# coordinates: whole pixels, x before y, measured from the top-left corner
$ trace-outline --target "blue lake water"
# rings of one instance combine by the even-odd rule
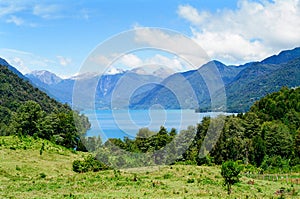
[[[144,128],[146,127],[153,131],[158,131],[162,125],[169,130],[172,128],[176,128],[178,133],[180,130],[185,129],[192,124],[194,126],[201,121],[203,117],[208,116],[214,117],[223,113],[210,112],[206,113],[197,113],[193,110],[163,110],[151,109],[149,110],[88,110],[81,112],[88,117],[91,124],[91,129],[87,133],[88,136],[96,136],[100,135],[104,141],[110,138],[123,138],[126,136],[131,138],[135,137],[135,136],[140,128]]]

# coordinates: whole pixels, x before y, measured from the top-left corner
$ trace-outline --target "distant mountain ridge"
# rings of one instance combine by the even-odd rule
[[[265,59],[261,61],[261,63],[266,64],[279,64],[286,63],[300,57],[300,47],[298,47],[291,50],[289,50],[281,51],[278,55],[274,55]]]
[[[114,74],[107,74],[101,75],[93,73],[85,73],[73,76],[67,79],[63,79],[48,71],[35,71],[25,75],[35,86],[48,93],[48,95],[55,97],[59,102],[65,103],[72,104],[72,101],[74,85],[76,81],[84,83],[97,84],[97,91],[95,92],[96,102],[96,107],[100,109],[121,108],[124,100],[121,96],[125,96],[128,89],[137,85],[149,85],[140,89],[136,93],[144,92],[148,89],[152,88],[151,83],[159,83],[162,79],[162,78],[145,73],[143,74],[139,74],[134,71],[128,71],[118,70],[118,73]],[[120,100],[120,103],[115,103],[114,106],[116,107],[111,107],[111,104],[113,92],[117,86],[119,89],[119,94],[114,101]],[[84,96],[86,91],[87,93],[91,89],[87,87],[82,90],[82,96]],[[126,87],[120,90],[121,82],[126,82]]]
[[[210,93],[202,74],[219,75],[223,83],[226,94],[227,109],[218,109],[230,112],[242,112],[247,111],[254,102],[269,93],[277,91],[283,86],[293,87],[300,86],[299,68],[300,46],[294,49],[282,51],[277,55],[271,56],[261,61],[250,62],[239,66],[226,65],[216,60],[211,61],[195,70],[177,73],[172,74],[170,70],[158,68],[147,69],[143,68],[136,68],[131,71],[124,71],[114,70],[112,74],[105,74],[100,77],[98,74],[83,74],[66,79],[60,78],[54,74],[47,71],[36,71],[26,76],[32,83],[60,101],[60,102],[72,104],[72,94],[75,81],[88,81],[93,82],[97,81],[97,89],[95,99],[96,107],[100,109],[126,108],[139,109],[147,109],[156,105],[162,106],[167,109],[177,109],[181,108],[196,109],[199,111],[216,111],[211,109],[211,98],[217,99],[221,91]],[[136,85],[143,85],[132,94],[128,106],[124,106],[126,100],[128,100],[127,91],[133,88]],[[211,68],[216,68],[219,72],[210,72]],[[118,101],[112,106],[112,97],[115,97],[114,102]],[[0,61],[7,63],[2,58]],[[116,89],[115,96],[112,95]],[[123,80],[126,76],[126,81]],[[126,85],[121,85],[125,82]]]
[[[220,62],[216,61],[210,62],[202,66],[197,70],[180,73],[175,74],[165,79],[162,84],[157,86],[147,93],[144,93],[135,99],[132,99],[130,107],[134,109],[146,109],[155,105],[155,104],[159,104],[168,109],[191,108],[198,107],[196,111],[216,111],[239,112],[246,112],[254,102],[269,93],[277,91],[283,86],[291,87],[300,86],[300,73],[299,69],[300,65],[299,59],[300,55],[300,48],[295,48],[295,49],[283,51],[277,55],[267,58],[260,62],[252,62],[237,66],[227,66]],[[226,101],[227,107],[225,108],[221,105],[217,108],[211,110],[211,99],[217,100],[222,92],[221,90],[211,94],[201,75],[204,73],[209,73],[210,67],[212,64],[216,67],[223,82],[226,95]],[[187,94],[186,87],[180,87],[184,81],[189,82],[188,86],[191,86],[194,93],[196,94],[197,100],[191,99],[191,94]],[[184,77],[184,80],[179,83],[178,77]],[[172,92],[173,87],[176,91],[177,95],[173,95]]]

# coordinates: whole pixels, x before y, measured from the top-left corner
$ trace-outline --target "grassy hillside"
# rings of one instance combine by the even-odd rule
[[[21,140],[16,137],[0,137],[0,198],[224,198],[228,197],[225,188],[222,186],[223,180],[220,174],[220,166],[195,166],[179,165],[156,167],[151,167],[117,171],[112,170],[79,174],[72,171],[72,162],[76,159],[80,159],[88,153],[76,153],[47,141],[39,139],[27,138]],[[289,174],[287,180],[286,175],[280,176],[268,176],[256,175],[255,179],[248,177],[244,174],[241,179],[241,182],[233,186],[233,192],[230,198],[277,198],[281,196],[274,193],[284,188],[284,192],[283,196],[286,198],[299,198],[300,184],[296,185],[296,178],[300,179],[300,174]],[[40,151],[44,142],[44,150],[40,156]]]

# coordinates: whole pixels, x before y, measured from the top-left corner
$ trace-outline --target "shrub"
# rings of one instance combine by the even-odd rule
[[[105,164],[101,162],[91,155],[89,155],[83,160],[77,160],[73,161],[73,171],[80,173],[88,172],[91,171],[96,172],[101,170],[105,170],[109,169]]]
[[[170,179],[173,175],[171,173],[167,173],[163,175],[163,178],[166,179]]]
[[[221,174],[224,179],[224,186],[227,186],[228,195],[229,194],[231,193],[231,186],[236,183],[239,182],[239,175],[243,168],[236,162],[231,161],[227,161],[222,164],[221,173]]]

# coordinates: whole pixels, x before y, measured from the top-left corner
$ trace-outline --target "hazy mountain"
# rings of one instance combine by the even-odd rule
[[[39,81],[45,84],[50,85],[59,83],[63,79],[59,77],[55,74],[45,70],[40,70],[42,71],[34,71],[25,75],[28,78],[32,81],[34,80]]]
[[[239,72],[243,70],[247,66],[227,66],[217,61],[212,61],[202,66],[197,70],[193,70],[185,72],[179,73],[174,74],[165,79],[161,84],[157,86],[147,93],[148,92],[143,93],[134,99],[131,100],[131,108],[148,108],[157,104],[166,108],[172,109],[185,108],[193,108],[198,107],[200,102],[208,99],[210,94],[209,89],[218,89],[216,88],[208,88],[206,81],[212,77],[219,75],[222,82],[215,86],[222,86],[233,80]],[[213,82],[210,84],[214,84]]]
[[[153,88],[153,83],[159,83],[162,79],[162,78],[150,75],[139,74],[129,71],[128,72],[120,71],[116,74],[105,74],[101,76],[99,74],[91,73],[86,73],[74,76],[67,79],[62,79],[54,74],[47,71],[35,71],[32,73],[26,75],[32,83],[49,94],[49,95],[54,97],[61,102],[70,104],[72,103],[73,91],[75,82],[79,83],[82,85],[79,92],[84,99],[89,92],[94,92],[95,98],[96,107],[100,109],[117,108],[126,108],[124,104],[127,100],[123,98],[129,93],[130,89],[134,88],[138,85],[144,85],[136,90],[135,90],[130,93],[135,92],[135,95]],[[94,84],[98,85],[96,91],[91,91],[90,85],[94,85]],[[93,106],[87,103],[92,99],[86,99],[84,104],[82,106],[88,105],[89,106]],[[112,108],[111,103],[112,101],[115,102]],[[78,107],[81,108],[87,108],[85,107]]]
[[[130,71],[115,70],[101,76],[97,74],[89,73],[79,75],[66,79],[55,78],[55,75],[45,72],[35,72],[34,76],[26,76],[36,85],[46,91],[49,95],[53,96],[61,102],[72,103],[72,96],[75,81],[82,81],[83,86],[80,92],[83,97],[89,92],[95,92],[96,107],[101,109],[114,108],[126,108],[143,109],[158,105],[169,109],[188,108],[195,108],[199,107],[201,111],[211,111],[211,98],[215,101],[226,100],[219,97],[222,95],[221,89],[225,90],[227,107],[227,111],[232,112],[242,112],[248,110],[252,103],[268,93],[277,91],[283,86],[294,87],[300,85],[299,72],[299,67],[300,47],[295,49],[282,51],[278,55],[274,55],[259,62],[252,62],[237,66],[228,66],[218,61],[211,61],[195,70],[172,74],[171,70],[160,67],[136,68]],[[96,91],[90,91],[90,84],[97,84]],[[86,98],[86,102],[94,101]],[[216,106],[214,110],[224,110],[220,109]],[[215,78],[218,74],[220,78]],[[222,82],[218,82],[221,78]]]
[[[300,57],[300,48],[294,48],[296,49],[283,51],[277,55],[267,58],[260,62],[252,62],[238,66],[227,66],[217,61],[210,62],[202,66],[197,70],[190,71],[182,73],[177,73],[165,79],[162,83],[151,90],[141,94],[137,97],[131,100],[130,108],[143,109],[148,108],[158,104],[168,109],[189,108],[200,107],[199,111],[211,111],[211,100],[223,102],[220,95],[225,92],[220,91],[225,89],[227,109],[215,106],[214,110],[222,110],[232,112],[243,112],[249,109],[253,102],[259,99],[269,93],[277,91],[283,86],[294,87],[300,85],[299,69],[300,65],[298,58]],[[209,88],[202,76],[211,77],[219,74],[224,84],[224,88]],[[219,73],[215,72],[211,64],[215,65]]]

